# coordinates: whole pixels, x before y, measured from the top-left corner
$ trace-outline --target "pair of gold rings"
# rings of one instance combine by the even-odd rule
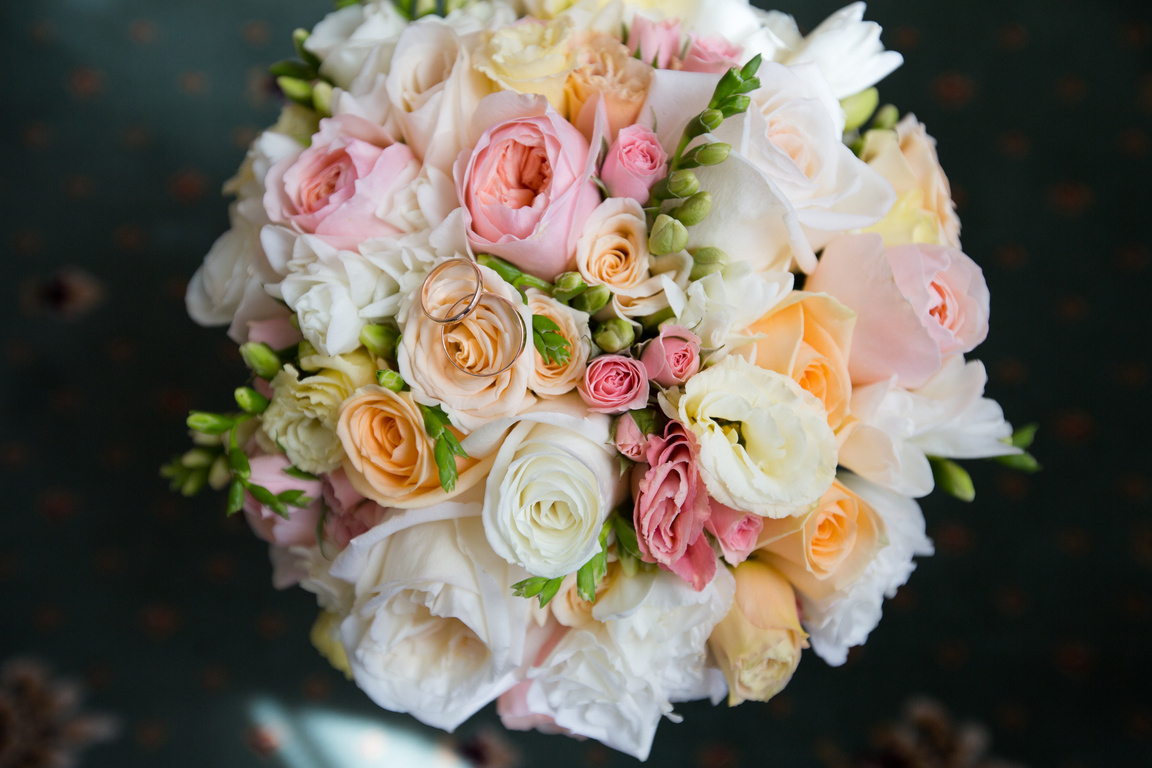
[[[527,326],[517,304],[484,288],[482,274],[478,265],[470,260],[458,258],[446,261],[434,268],[425,279],[420,292],[421,307],[426,317],[441,326],[441,345],[450,362],[464,374],[479,378],[494,377],[510,369],[524,351],[527,341]],[[503,339],[492,339],[489,334],[477,334],[469,319],[487,322],[504,333],[515,335],[508,344],[501,343]],[[478,368],[470,362],[468,351],[477,349],[484,353],[479,356],[481,364]]]

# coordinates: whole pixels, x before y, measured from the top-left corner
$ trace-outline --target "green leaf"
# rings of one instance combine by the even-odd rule
[[[567,363],[571,355],[571,344],[560,332],[559,326],[552,320],[542,315],[532,315],[532,321],[534,346],[548,364],[558,363],[562,364]]]
[[[281,500],[264,487],[252,484],[247,484],[247,489],[257,501],[285,519],[289,519],[289,515],[286,503]]]
[[[639,558],[641,554],[638,544],[637,535],[631,523],[622,514],[614,514],[611,519],[616,536],[616,540],[618,552],[625,552],[629,555],[635,558]]]
[[[430,438],[434,441],[434,456],[437,463],[440,485],[447,492],[453,492],[458,477],[458,471],[454,457],[469,458],[456,437],[449,429],[450,422],[441,405],[433,407],[419,405],[424,418],[425,429]]]
[[[525,287],[537,288],[551,296],[553,288],[552,284],[537,277],[526,274],[508,262],[489,254],[481,254],[476,257],[476,262],[494,271],[506,282],[513,286],[521,295],[524,301],[527,301]]]
[[[542,577],[533,577],[512,585],[514,596],[529,598],[538,596],[540,608],[545,607],[557,593],[563,581],[563,577],[559,577],[550,579]]]
[[[610,517],[603,525],[599,537],[600,550],[586,563],[577,571],[577,591],[579,596],[587,602],[595,602],[596,596],[596,588],[607,572],[607,540],[613,524]]]
[[[312,502],[312,498],[305,496],[305,491],[298,489],[291,489],[278,494],[277,498],[287,505],[300,508],[306,507]]]
[[[239,479],[235,479],[230,486],[228,494],[227,515],[230,516],[242,511],[245,494],[245,487],[243,482]]]
[[[236,449],[228,452],[228,462],[231,469],[235,476],[245,480],[249,478],[251,474],[251,470],[249,460],[243,451]]]
[[[436,441],[434,448],[434,455],[438,468],[438,475],[440,484],[443,490],[448,493],[453,492],[459,475],[453,452],[450,446],[444,439]]]
[[[290,466],[282,470],[285,474],[296,479],[308,481],[318,481],[320,478],[315,475],[302,470],[295,466]]]

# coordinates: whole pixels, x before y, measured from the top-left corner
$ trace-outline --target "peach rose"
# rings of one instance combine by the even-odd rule
[[[766,701],[781,691],[790,680],[799,662],[801,649],[808,647],[807,636],[800,624],[794,592],[788,581],[770,565],[753,560],[746,560],[734,570],[736,583],[735,598],[730,612],[714,629],[709,639],[709,645],[729,685],[729,706],[735,706],[746,700]]]
[[[408,146],[395,143],[381,127],[350,113],[322,120],[310,147],[275,164],[268,173],[263,201],[269,219],[274,223],[288,224],[297,232],[321,235],[336,247],[354,247],[364,240],[399,234],[399,230],[385,220],[396,195],[419,174],[420,164]]]
[[[589,319],[587,314],[566,306],[539,291],[529,290],[528,309],[533,316],[539,315],[553,321],[559,328],[559,333],[569,342],[569,359],[565,362],[549,362],[534,348],[531,353],[534,359],[534,366],[529,378],[529,388],[538,395],[559,396],[574,390],[583,378],[591,351]]]
[[[459,199],[464,207],[468,239],[475,250],[500,256],[526,272],[549,281],[569,268],[575,242],[588,216],[600,201],[600,193],[591,177],[595,158],[590,162],[588,141],[541,97],[498,92],[483,99],[477,113],[476,122],[487,125],[471,153],[461,152],[454,169]]]
[[[794,291],[745,331],[748,335],[759,336],[754,345],[754,361],[758,366],[789,376],[824,404],[830,426],[835,432],[843,425],[848,415],[852,390],[848,363],[853,331],[856,320],[855,313],[830,296]]]
[[[778,569],[798,591],[812,599],[820,600],[846,588],[861,575],[887,541],[884,522],[871,506],[838,481],[822,497],[814,510],[805,516],[765,521],[759,539],[756,557]]]
[[[895,127],[894,131],[876,130],[865,133],[862,159],[882,174],[893,186],[898,196],[897,207],[882,221],[866,230],[884,235],[886,245],[899,245],[914,242],[924,242],[960,248],[960,223],[951,194],[949,181],[938,160],[935,141],[913,114],[907,114]]]
[[[578,66],[570,72],[565,84],[566,113],[570,121],[586,136],[591,136],[597,101],[603,100],[609,129],[608,140],[613,140],[621,129],[636,122],[647,95],[654,69],[648,64],[633,57],[626,46],[617,38],[608,34],[597,34],[580,46]]]
[[[858,313],[849,368],[853,385],[862,385],[897,377],[900,387],[917,388],[940,369],[945,356],[972,351],[987,336],[990,295],[981,270],[968,256],[951,247],[913,244],[885,249],[880,235],[869,234],[839,237],[826,247],[817,267],[806,283],[806,289],[829,294]]]
[[[347,478],[358,493],[386,507],[403,508],[427,507],[462,493],[483,480],[491,462],[481,462],[471,459],[456,458],[459,475],[454,491],[449,495],[441,488],[433,443],[425,431],[423,416],[410,391],[398,393],[376,386],[359,389],[341,406],[337,432],[345,452],[343,467]]]
[[[532,339],[525,339],[525,350],[507,370],[494,376],[480,375],[486,371],[497,369],[513,354],[523,328],[513,327],[523,322],[525,328],[531,328],[531,316],[517,291],[487,267],[479,266],[484,290],[508,300],[512,306],[481,303],[460,322],[446,327],[427,317],[418,303],[410,309],[397,350],[398,371],[411,388],[414,401],[428,405],[442,404],[454,425],[468,433],[493,419],[516,414],[536,402],[528,390],[528,383],[534,369],[534,356],[528,349]],[[434,307],[450,307],[473,296],[475,284],[468,279],[439,279],[427,297]]]
[[[606,285],[613,294],[612,307],[616,316],[627,318],[650,314],[667,305],[661,276],[652,274],[650,265],[654,263],[649,254],[647,226],[642,206],[634,198],[609,198],[601,203],[587,219],[576,245],[576,269],[588,285]],[[690,257],[685,253],[661,256],[655,268],[659,270],[675,262],[681,255],[690,267]]]

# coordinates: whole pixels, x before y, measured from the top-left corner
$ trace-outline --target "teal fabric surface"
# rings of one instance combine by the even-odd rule
[[[212,493],[190,500],[169,494],[156,468],[187,445],[182,422],[188,407],[225,408],[245,369],[223,331],[197,328],[184,314],[183,288],[214,239],[227,228],[226,200],[218,193],[257,131],[274,120],[279,101],[264,74],[268,64],[291,54],[290,30],[311,25],[331,7],[327,0],[43,0],[29,4],[6,1],[0,9],[3,117],[0,131],[0,488],[0,659],[32,654],[88,684],[90,705],[122,718],[121,738],[87,752],[82,764],[96,768],[239,766],[453,765],[452,746],[500,728],[491,706],[463,726],[455,741],[404,716],[381,711],[316,654],[307,637],[316,609],[311,594],[272,589],[266,550]],[[1037,768],[1105,768],[1152,764],[1152,704],[1148,697],[1152,577],[1148,307],[1152,147],[1152,14],[1147,3],[1074,0],[875,1],[868,11],[907,62],[881,86],[882,97],[927,122],[960,203],[965,251],[982,265],[993,296],[992,335],[977,352],[992,375],[988,390],[1013,422],[1042,425],[1035,452],[1046,471],[1031,478],[970,461],[978,497],[972,505],[934,496],[922,504],[939,554],[922,562],[866,645],[837,670],[808,654],[786,691],[767,705],[679,707],[684,723],[662,723],[650,763],[657,766],[835,766],[865,748],[871,728],[895,717],[908,696],[924,693],[989,727],[998,754]],[[525,766],[626,766],[636,762],[593,743],[514,732],[503,736]],[[810,29],[839,3],[802,0],[784,8]],[[332,744],[365,762],[344,764],[331,757]]]

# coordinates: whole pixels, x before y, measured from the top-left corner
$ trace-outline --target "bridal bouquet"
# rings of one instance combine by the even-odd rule
[[[971,480],[955,460],[990,456],[1029,470],[1031,429],[1014,433],[996,403],[983,397],[985,369],[966,357],[988,332],[989,293],[979,267],[962,251],[949,186],[924,125],[881,104],[874,84],[902,63],[854,2],[803,36],[790,16],[751,8],[744,0],[506,0],[343,2],[312,30],[295,33],[298,58],[272,66],[287,103],[277,123],[257,138],[229,185],[232,228],[217,241],[187,288],[188,313],[201,325],[227,325],[253,377],[235,392],[235,412],[190,414],[194,448],[164,468],[177,491],[228,488],[228,513],[244,513],[255,534],[270,543],[276,586],[299,585],[317,595],[314,645],[379,705],[450,731],[492,700],[507,727],[588,736],[643,760],[660,720],[686,699],[766,700],[786,686],[806,648],[835,666],[877,626],[882,606],[932,548],[917,501],[936,487],[970,500]]]

